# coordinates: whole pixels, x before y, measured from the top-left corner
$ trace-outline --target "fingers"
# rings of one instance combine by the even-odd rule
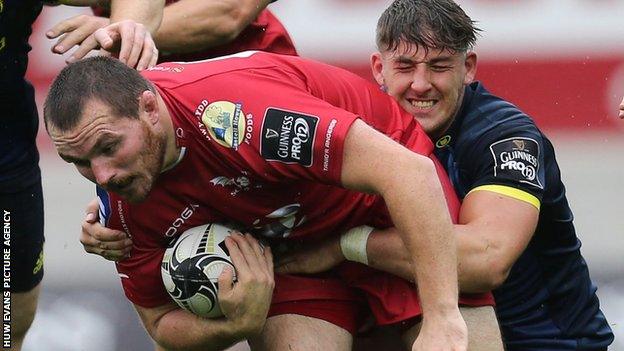
[[[159,56],[159,52],[154,46],[153,50],[153,54],[151,58],[149,63],[148,68],[150,68],[156,65],[158,61]]]
[[[248,233],[244,235],[244,236],[247,242],[249,243],[259,262],[262,262],[264,259],[264,254],[263,252],[264,250],[261,244],[254,238],[249,234]]]
[[[81,55],[71,60],[72,62],[83,57],[89,51],[97,48],[98,44],[93,38],[89,39],[94,32],[98,29],[106,26],[109,22],[108,18],[84,15],[78,15],[60,22],[49,30],[46,34],[51,39],[61,36],[52,49],[53,53],[63,54],[76,45],[82,45]]]
[[[230,258],[236,270],[238,277],[242,277],[247,276],[251,273],[245,257],[244,256],[238,245],[238,242],[233,238],[237,235],[232,235],[225,238],[224,242],[229,252]]]
[[[144,48],[144,43],[147,31],[144,26],[140,25],[140,26],[137,25],[134,31],[134,36],[131,42],[127,43],[127,46],[129,46],[129,52],[127,60],[127,65],[131,67],[137,66],[138,70],[137,62],[138,63],[142,52]],[[122,40],[122,46],[120,52],[120,59],[124,54],[124,43]],[[150,48],[149,53],[150,54],[153,52]]]
[[[619,118],[624,119],[624,97],[619,107]]]
[[[99,218],[98,214],[99,212],[99,201],[97,197],[93,199],[88,203],[85,213],[86,213],[85,220],[88,223],[92,224],[97,222]]]
[[[66,61],[69,64],[81,59],[87,55],[91,51],[96,49],[100,46],[95,39],[94,36],[90,35],[85,39]]]
[[[119,24],[120,43],[119,58],[120,61],[127,64],[129,66],[131,66],[128,61],[132,48],[134,44],[135,32],[136,29],[127,22],[129,21],[120,21]]]
[[[144,25],[129,20],[114,23],[99,29],[93,35],[95,42],[101,46],[103,50],[110,52],[117,52],[119,60],[130,67],[136,67],[139,71],[154,66],[158,59],[158,51],[151,35]]]
[[[114,30],[110,30],[117,24],[112,24],[108,26],[97,30],[93,34],[94,38],[101,48],[108,51],[113,51],[115,42],[119,40],[119,33]]]
[[[223,297],[229,295],[233,288],[233,284],[234,274],[232,267],[226,266],[221,273],[218,278],[218,298],[220,301],[223,300]]]
[[[268,272],[270,275],[270,277],[274,277],[274,268],[273,257],[271,249],[269,246],[265,246],[264,249],[264,256],[265,260],[267,263]]]
[[[243,235],[235,234],[226,238],[226,246],[230,249],[227,243],[231,240],[230,246],[235,246],[236,251],[230,251],[230,256],[235,267],[240,281],[247,280],[266,281],[271,282],[273,279],[273,272],[272,253],[268,247],[263,251],[258,241],[249,234]],[[239,270],[239,262],[244,261],[243,269]]]
[[[153,67],[157,63],[158,57],[158,52],[152,39],[149,33],[150,32],[146,32],[146,36],[144,38],[143,49],[141,53],[141,56],[137,64],[136,69],[139,71],[149,68]]]
[[[76,16],[59,22],[55,25],[44,34],[50,39],[54,39],[64,34],[74,31],[77,27]],[[51,49],[54,53],[62,54],[73,46],[66,46],[62,45],[64,38],[60,38]]]
[[[84,222],[82,226],[82,231],[80,236],[80,240],[86,252],[99,255],[109,260],[116,261],[129,257],[132,249],[132,240],[123,232],[104,227],[96,222],[95,224]]]

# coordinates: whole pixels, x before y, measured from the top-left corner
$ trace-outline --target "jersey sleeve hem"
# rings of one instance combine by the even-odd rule
[[[527,203],[535,207],[539,212],[541,204],[539,199],[533,195],[529,193],[519,189],[507,186],[501,185],[483,185],[475,188],[471,190],[468,194],[477,191],[488,191],[496,193],[510,197]]]

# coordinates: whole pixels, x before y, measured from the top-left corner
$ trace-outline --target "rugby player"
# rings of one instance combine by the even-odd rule
[[[472,50],[479,30],[469,16],[452,0],[397,0],[382,14],[377,27],[377,52],[372,55],[371,67],[378,84],[419,122],[435,143],[435,153],[443,164],[462,202],[459,223],[455,227],[458,249],[459,286],[462,292],[480,292],[493,290],[496,302],[496,311],[507,350],[606,350],[615,338],[600,308],[595,286],[591,281],[586,263],[580,252],[581,244],[575,233],[572,213],[568,204],[552,144],[527,115],[514,105],[490,93],[481,83],[474,81],[477,67],[477,54]],[[396,229],[374,230],[369,227],[358,227],[339,239],[333,239],[284,259],[277,272],[312,273],[330,268],[346,258],[408,278],[413,268]]]
[[[456,265],[447,200],[453,215],[458,204],[446,177],[436,175],[436,161],[421,155],[429,155],[434,147],[414,119],[377,88],[340,69],[296,57],[257,52],[248,52],[205,62],[163,64],[139,74],[110,59],[100,57],[81,60],[66,67],[52,85],[44,110],[45,123],[59,153],[68,162],[74,163],[81,174],[108,191],[100,192],[104,220],[114,229],[122,229],[131,236],[135,246],[131,257],[116,263],[127,297],[133,302],[151,336],[166,349],[220,349],[247,337],[255,349],[349,350],[363,300],[352,290],[356,287],[366,295],[365,305],[381,324],[397,324],[423,315],[422,328],[412,346],[414,350],[465,350],[467,346],[466,326],[458,310]],[[390,217],[399,228],[415,265],[413,280],[418,282],[419,296],[406,280],[356,264],[315,276],[278,275],[266,325],[264,320],[269,300],[249,298],[250,285],[264,297],[272,288],[272,281],[262,278],[250,284],[235,284],[231,291],[239,290],[240,303],[223,320],[203,320],[177,308],[163,289],[159,268],[167,241],[187,228],[209,222],[235,222],[258,235],[281,242],[296,242],[307,245],[338,230],[365,224],[391,226]],[[406,146],[409,150],[363,123],[359,118]],[[487,298],[472,298],[475,305],[488,304]],[[374,194],[347,191],[343,187],[366,191]],[[223,286],[231,282],[231,277],[220,280]],[[245,176],[246,182],[227,181]]]
[[[30,0],[16,1],[0,1],[0,106],[4,114],[0,126],[0,209],[3,215],[4,233],[3,247],[11,253],[7,260],[10,276],[3,284],[3,290],[11,295],[11,350],[20,350],[25,336],[34,318],[43,274],[44,259],[43,255],[44,233],[43,201],[40,170],[38,164],[39,156],[35,141],[38,128],[38,116],[33,87],[25,78],[30,48],[28,41],[34,22],[40,13],[44,4],[56,4],[61,3]],[[125,17],[137,20],[160,22],[159,12],[163,5],[156,1],[143,1],[132,3],[119,1],[116,6],[121,14],[115,14],[114,22],[100,32],[97,38],[103,45],[111,45],[122,41],[121,45],[127,52],[135,46],[134,42],[128,43],[125,38],[136,33],[143,43],[154,45],[149,33],[140,34],[143,25],[135,22],[124,22]],[[153,54],[151,50],[145,53],[138,52],[143,60],[150,61]],[[65,0],[66,4],[80,4],[79,0]]]

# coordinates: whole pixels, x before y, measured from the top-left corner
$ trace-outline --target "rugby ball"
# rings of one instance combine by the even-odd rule
[[[224,268],[229,266],[234,271],[224,240],[234,229],[218,224],[206,224],[191,228],[182,233],[179,238],[173,240],[165,252],[161,266],[161,273],[164,285],[171,298],[182,308],[204,318],[215,318],[223,316],[218,301],[218,278]]]

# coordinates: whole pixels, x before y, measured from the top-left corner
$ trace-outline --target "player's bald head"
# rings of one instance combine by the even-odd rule
[[[432,49],[449,50],[453,52],[461,52],[466,51],[474,47],[480,29],[475,26],[475,22],[453,0],[396,0],[385,10],[378,21],[376,36],[376,43],[379,51],[392,51],[397,49],[401,43],[427,50]]]
[[[155,91],[152,85],[135,70],[112,58],[100,56],[96,56],[78,61],[65,67],[53,81],[44,105],[44,119],[46,128],[52,126],[59,131],[67,131],[73,129],[79,122],[86,102],[92,99],[97,99],[110,107],[112,113],[118,116],[138,118],[139,97],[144,90]]]

